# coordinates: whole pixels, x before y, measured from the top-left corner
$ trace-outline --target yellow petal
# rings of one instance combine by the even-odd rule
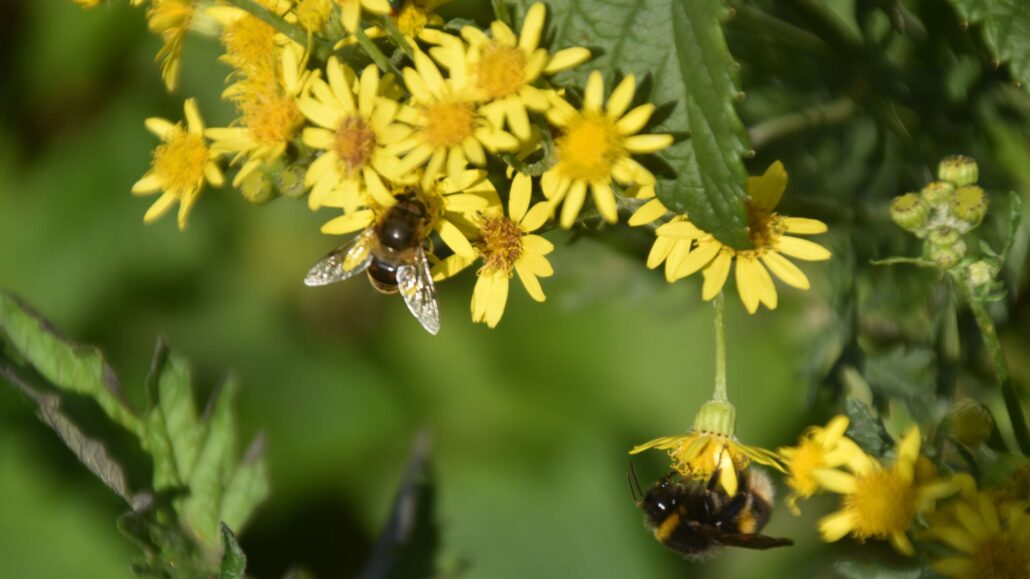
[[[817,469],[812,472],[812,476],[819,484],[823,488],[832,492],[843,494],[852,494],[857,488],[856,478],[851,474],[835,469]]]
[[[621,135],[633,135],[642,130],[652,116],[655,106],[650,103],[636,107],[620,119],[616,124],[616,128]]]
[[[517,172],[513,179],[510,191],[509,206],[509,216],[513,221],[521,222],[527,211],[531,200],[532,190],[532,180],[530,176]]]
[[[548,63],[543,72],[548,75],[572,68],[590,59],[591,54],[588,49],[580,47],[574,47],[561,50],[552,55]]]
[[[736,281],[738,293],[742,302],[749,313],[753,314],[757,311],[760,300],[759,286],[760,282],[754,268],[758,267],[752,259],[744,258],[738,256],[736,270]]]
[[[136,195],[143,195],[152,193],[161,189],[161,182],[156,176],[150,173],[147,173],[131,187],[131,192]]]
[[[202,135],[204,131],[204,124],[199,112],[195,99],[191,98],[185,100],[184,109],[185,115],[189,132],[196,135]]]
[[[649,253],[646,264],[649,269],[654,269],[660,265],[668,257],[676,242],[674,239],[660,236],[656,238]]]
[[[568,229],[573,225],[585,201],[587,190],[587,184],[582,181],[574,181],[570,187],[567,197],[563,203],[560,220],[561,227]]]
[[[854,528],[852,520],[849,514],[845,510],[826,516],[819,521],[819,531],[824,542],[835,542],[847,535]]]
[[[747,184],[752,206],[756,208],[771,212],[779,202],[787,186],[788,177],[784,167],[779,160],[770,165],[763,176],[757,177],[749,177]]]
[[[596,70],[589,75],[586,87],[584,92],[583,111],[600,111],[603,103],[603,92],[604,88],[602,74]]]
[[[166,192],[159,197],[150,207],[145,214],[144,219],[144,223],[151,223],[165,214],[178,199],[178,197],[171,193]]]
[[[603,218],[609,223],[616,223],[618,220],[618,212],[614,193],[607,183],[595,183],[590,186],[594,202]]]
[[[546,6],[541,2],[537,2],[531,6],[527,12],[522,24],[522,28],[518,42],[518,47],[528,52],[535,50],[538,46],[543,27],[546,14]]]
[[[612,92],[609,98],[607,108],[607,115],[613,119],[618,119],[625,113],[632,101],[636,86],[634,74],[627,74]]]
[[[673,143],[673,139],[672,135],[664,134],[647,134],[643,135],[636,135],[630,136],[625,139],[625,145],[626,149],[633,153],[642,154],[654,153],[668,147]]]
[[[702,296],[703,300],[708,301],[712,300],[723,288],[727,279],[732,262],[732,253],[727,250],[722,250],[712,262],[710,266],[703,271],[704,281],[702,291]]]
[[[538,302],[543,302],[546,298],[538,279],[534,274],[518,262],[515,265],[515,270],[527,292],[531,298]]]
[[[374,213],[370,210],[360,210],[353,213],[342,215],[327,222],[322,226],[321,231],[327,234],[346,234],[365,229],[374,221]]]
[[[541,202],[532,207],[519,223],[526,232],[531,232],[535,231],[545,224],[548,220],[552,218],[554,213],[554,205],[547,202]]]
[[[722,249],[720,244],[716,243],[701,244],[688,256],[678,268],[674,274],[675,279],[680,279],[693,274],[710,263]]]
[[[793,287],[804,290],[810,289],[810,283],[806,275],[794,264],[776,252],[771,251],[763,254],[761,258],[766,267],[781,280]]]
[[[788,233],[799,234],[803,235],[818,234],[826,232],[827,228],[826,224],[818,220],[812,219],[793,217],[784,217],[784,224]]]
[[[788,256],[807,261],[819,261],[829,259],[832,254],[828,250],[821,246],[805,239],[787,236],[781,236],[776,244],[775,249]]]
[[[475,251],[468,240],[454,224],[446,220],[442,220],[439,224],[437,229],[441,238],[455,253],[467,258],[471,258],[476,255]]]

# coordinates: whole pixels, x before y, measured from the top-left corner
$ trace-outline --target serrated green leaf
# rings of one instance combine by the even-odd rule
[[[184,501],[180,513],[200,542],[212,548],[217,545],[222,498],[231,473],[235,452],[235,419],[233,404],[237,388],[236,383],[230,380],[225,383],[212,398],[205,422],[204,436],[190,477],[187,482],[189,494]]]
[[[871,355],[866,360],[864,375],[875,393],[904,401],[915,418],[921,419],[929,416],[929,406],[935,398],[936,376],[936,354],[930,349],[921,347],[905,348],[900,346],[885,354]]]
[[[93,398],[112,421],[137,434],[142,434],[142,424],[122,398],[120,382],[98,349],[72,343],[60,337],[56,330],[27,306],[6,292],[0,291],[0,338],[9,345],[49,382],[59,389]]]
[[[849,425],[846,433],[848,437],[855,441],[862,449],[874,456],[881,457],[893,446],[893,442],[882,421],[864,402],[855,398],[847,398],[845,406],[845,411],[849,419]]]
[[[928,579],[938,577],[933,571],[920,566],[914,566],[903,568],[892,567],[880,563],[864,561],[845,561],[835,564],[835,576],[841,579]]]
[[[185,485],[191,476],[204,430],[197,417],[188,364],[180,357],[169,351],[160,340],[155,351],[150,373],[147,379],[148,398],[150,406],[146,415],[147,433],[145,446],[154,459],[154,487],[159,490]]]
[[[950,0],[964,20],[982,25],[985,41],[996,58],[1003,63],[1008,63],[1015,80],[1026,87],[1030,81],[1030,4],[1023,0]]]
[[[658,195],[669,210],[688,213],[692,221],[732,247],[749,247],[744,209],[746,173],[741,157],[750,149],[747,134],[733,107],[738,94],[737,68],[722,34],[721,21],[728,9],[723,0],[548,0],[550,29],[554,31],[552,50],[581,45],[592,49],[595,59],[559,76],[559,81],[584,87],[589,72],[596,69],[604,72],[609,89],[614,86],[617,74],[635,73],[640,87],[652,86],[641,93],[657,106],[656,125],[647,130],[685,137],[658,155],[669,165],[668,171],[658,171]],[[536,0],[519,0],[518,13],[521,17]]]
[[[234,535],[227,524],[223,523],[220,525],[223,553],[219,576],[219,579],[243,579],[246,568],[246,556],[238,544]]]
[[[263,452],[264,448],[264,442],[263,437],[259,437],[250,446],[243,460],[233,473],[225,489],[221,506],[221,519],[232,528],[243,529],[256,507],[267,498],[269,491],[268,473]]]

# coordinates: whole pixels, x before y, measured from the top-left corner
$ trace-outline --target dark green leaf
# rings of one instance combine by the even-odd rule
[[[888,433],[879,416],[875,415],[865,403],[855,398],[848,398],[845,407],[846,414],[849,418],[849,425],[846,433],[848,437],[855,441],[862,449],[874,456],[881,457],[893,446],[893,441]]]
[[[972,23],[980,24],[988,47],[999,61],[1008,63],[1016,81],[1026,86],[1030,79],[1030,4],[1023,0],[950,0],[963,18]]]
[[[66,391],[89,396],[95,400],[111,420],[134,433],[141,434],[142,424],[122,398],[120,382],[98,349],[72,343],[60,337],[55,329],[19,300],[0,290],[0,339],[7,343],[41,375],[56,387]]]
[[[732,247],[749,247],[744,210],[746,171],[741,158],[749,149],[746,132],[733,107],[738,95],[737,66],[727,48],[720,24],[728,9],[722,0],[549,0],[550,27],[555,33],[552,50],[575,46],[589,47],[596,58],[558,78],[583,87],[589,72],[596,69],[606,72],[606,87],[613,87],[618,74],[635,74],[641,87],[640,98],[646,98],[657,106],[652,132],[677,134],[679,141],[659,155],[669,166],[657,172],[659,197],[670,210],[688,213],[692,221]],[[520,0],[517,13],[521,16],[535,0]]]
[[[223,523],[220,525],[223,553],[219,576],[219,579],[243,579],[246,568],[246,557],[242,550],[238,544],[234,535],[227,524]]]

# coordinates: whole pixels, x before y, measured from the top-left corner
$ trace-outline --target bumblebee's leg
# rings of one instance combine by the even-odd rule
[[[734,522],[741,514],[748,505],[752,503],[750,493],[746,492],[738,492],[735,496],[721,506],[715,513],[714,522],[715,526],[722,528],[735,528]],[[752,532],[745,529],[743,532]]]

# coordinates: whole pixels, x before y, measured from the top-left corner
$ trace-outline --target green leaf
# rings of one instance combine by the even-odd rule
[[[855,441],[862,449],[874,456],[881,457],[893,446],[893,442],[882,421],[864,402],[855,398],[847,398],[845,406],[845,411],[849,419],[849,425],[846,433],[848,437]]]
[[[267,498],[269,491],[268,473],[264,455],[264,437],[258,437],[250,446],[243,460],[229,480],[224,492],[221,507],[221,519],[233,528],[240,529],[244,527],[256,507]]]
[[[188,365],[183,359],[169,352],[163,342],[158,341],[147,382],[147,393],[150,406],[146,415],[147,434],[144,445],[154,459],[154,488],[160,490],[184,486],[189,479],[196,459],[203,430],[197,418]]]
[[[993,54],[998,60],[1009,64],[1014,80],[1026,87],[1030,82],[1030,5],[1024,0],[950,0],[964,20],[981,25],[986,43]]]
[[[935,399],[936,375],[936,354],[928,348],[920,347],[905,348],[901,345],[885,354],[871,355],[867,358],[864,375],[874,392],[880,395],[899,399],[905,402],[910,412],[919,420],[929,417],[930,406]]]
[[[892,567],[881,563],[866,561],[843,561],[835,564],[835,576],[841,579],[929,579],[938,576],[922,565],[903,568]]]
[[[223,553],[219,576],[219,579],[243,579],[246,568],[246,556],[238,544],[234,535],[227,524],[223,523],[220,525]]]
[[[130,431],[138,434],[142,433],[142,425],[122,397],[120,384],[115,374],[97,348],[78,345],[61,338],[53,327],[18,299],[0,290],[0,339],[8,344],[50,383],[62,390],[91,397],[95,400],[111,420]]]
[[[619,73],[637,75],[639,99],[647,98],[656,105],[655,124],[646,131],[675,134],[679,141],[659,154],[668,167],[657,172],[659,197],[671,211],[688,213],[697,225],[733,247],[742,248],[751,246],[745,231],[746,170],[741,157],[750,150],[747,134],[732,104],[740,94],[735,64],[724,40],[720,22],[728,8],[723,0],[549,0],[549,28],[555,32],[551,51],[573,46],[590,47],[595,59],[557,77],[562,84],[574,83],[582,89],[591,70],[604,71],[608,90],[612,89]],[[520,18],[535,0],[519,0],[518,11]]]
[[[232,471],[235,449],[235,417],[232,407],[237,387],[230,379],[213,396],[208,410],[204,438],[188,481],[189,495],[185,500],[180,511],[183,518],[202,544],[213,547],[217,544],[218,530],[223,495]]]

